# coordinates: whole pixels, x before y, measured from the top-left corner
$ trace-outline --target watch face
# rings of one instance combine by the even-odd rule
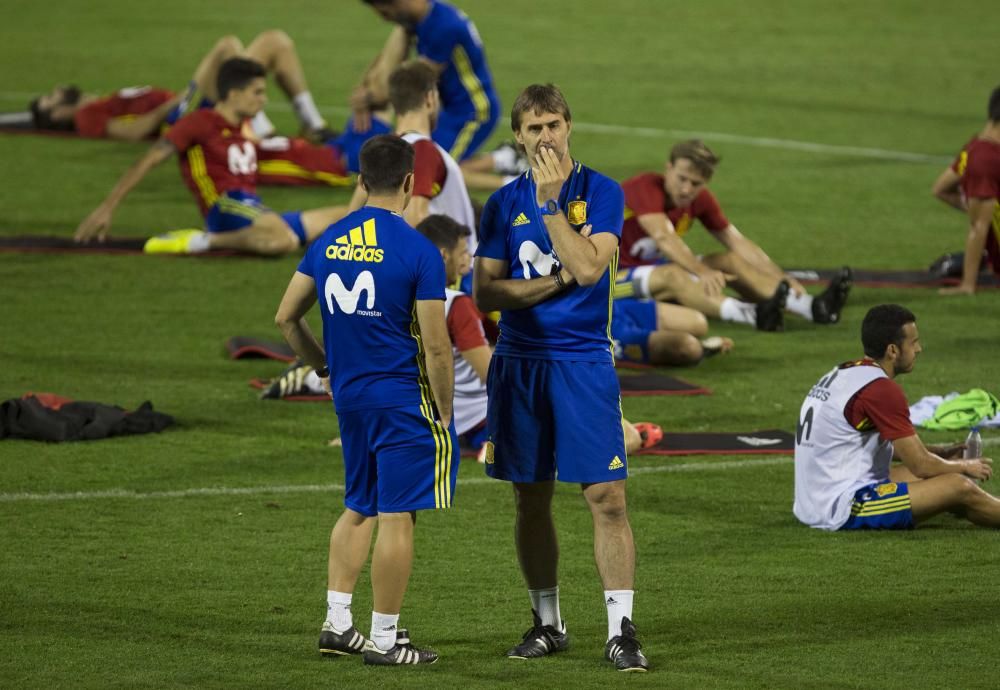
[[[545,208],[548,213],[553,214],[558,211],[558,203],[554,200],[550,199],[547,200]]]

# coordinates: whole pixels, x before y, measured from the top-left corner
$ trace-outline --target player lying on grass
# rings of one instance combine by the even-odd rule
[[[962,278],[959,285],[938,290],[941,295],[975,294],[984,249],[994,274],[1000,275],[1000,86],[991,93],[988,105],[988,120],[981,132],[968,142],[951,165],[943,171],[934,184],[933,192],[936,197],[954,208],[967,214],[969,225],[965,248]]]
[[[346,214],[345,206],[280,214],[265,207],[256,193],[257,149],[248,123],[265,105],[265,69],[260,63],[244,58],[230,58],[218,69],[217,90],[220,99],[213,108],[197,110],[181,119],[131,168],[123,175],[106,198],[77,228],[74,239],[83,242],[106,238],[115,209],[151,169],[178,152],[182,176],[195,198],[205,221],[205,231],[193,230],[174,231],[147,241],[145,251],[152,253],[196,253],[214,249],[229,249],[264,255],[279,255],[289,253],[308,243],[333,222]]]
[[[907,529],[942,512],[950,512],[980,526],[1000,527],[1000,500],[980,488],[975,481],[991,479],[993,462],[987,458],[948,460],[962,452],[963,444],[945,448],[926,448],[910,424],[909,407],[902,389],[893,379],[912,370],[921,348],[914,314],[903,307],[889,304],[872,307],[863,320],[861,336],[865,357],[839,365],[825,374],[810,390],[802,406],[796,431],[794,515],[804,524],[825,530],[876,529]],[[900,466],[890,466],[894,458],[902,461]]]
[[[707,186],[720,159],[698,139],[678,143],[672,149],[663,174],[642,173],[622,182],[626,206],[622,237],[619,271],[616,282],[616,297],[635,297],[677,302],[695,309],[710,317],[750,325],[766,331],[783,330],[782,308],[816,323],[837,323],[851,287],[851,271],[845,267],[820,296],[812,297],[800,283],[777,266],[759,246],[740,232],[727,218]],[[682,240],[695,220],[699,221],[726,250],[698,258]],[[722,292],[727,286],[736,290],[746,302],[727,297]]]
[[[482,317],[469,295],[447,288],[445,306],[446,321],[453,352],[455,377],[453,414],[457,433],[463,447],[476,451],[483,462],[482,450],[486,441],[486,418],[487,404],[486,381],[492,350],[483,330]],[[416,228],[437,247],[445,264],[446,279],[451,286],[471,270],[471,258],[467,241],[471,231],[445,215],[430,215]],[[262,392],[261,399],[275,399],[304,394],[325,394],[326,390],[314,369],[304,362],[298,361],[289,367]],[[630,454],[655,443],[662,431],[655,425],[644,423],[634,425],[623,419],[626,437],[626,450]]]

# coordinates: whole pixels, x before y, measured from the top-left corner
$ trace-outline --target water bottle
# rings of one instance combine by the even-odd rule
[[[966,446],[962,457],[966,459],[973,458],[978,458],[982,456],[982,441],[978,426],[973,426],[965,441]]]

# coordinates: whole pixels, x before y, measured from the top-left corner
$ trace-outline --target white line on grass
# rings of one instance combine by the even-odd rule
[[[160,499],[227,496],[244,496],[268,494],[317,493],[335,493],[345,490],[342,484],[309,484],[248,487],[210,487],[150,492],[140,492],[123,489],[114,489],[84,492],[48,493],[0,493],[0,503],[29,502],[62,502],[82,500],[119,499]],[[738,461],[703,462],[632,468],[630,475],[678,472],[692,472],[754,468],[790,463],[790,456],[768,456],[763,458]],[[461,488],[471,485],[498,485],[496,480],[483,477],[459,480]]]
[[[759,137],[720,132],[657,128],[582,122],[576,121],[573,126],[577,131],[589,133],[666,139],[687,138],[698,138],[757,147],[790,150],[802,152],[878,159],[914,163],[944,163],[952,161],[952,157],[868,147],[847,146],[769,137]],[[19,92],[0,92],[0,100],[26,103],[38,94]],[[320,110],[340,116],[347,116],[350,112],[349,108],[341,106],[321,105]],[[291,104],[282,102],[268,104],[268,110],[291,112]]]

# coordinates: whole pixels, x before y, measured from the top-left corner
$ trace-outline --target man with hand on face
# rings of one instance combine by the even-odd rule
[[[605,656],[619,671],[645,671],[648,667],[631,620],[635,556],[634,542],[626,511],[625,484],[627,472],[619,389],[612,356],[609,327],[613,282],[623,215],[623,193],[616,182],[572,159],[569,150],[571,119],[568,103],[555,85],[527,86],[512,107],[511,127],[533,168],[493,194],[484,208],[474,271],[474,296],[480,311],[501,311],[500,334],[488,378],[488,441],[485,458],[487,474],[513,483],[516,502],[515,543],[532,604],[534,624],[506,655],[514,659],[538,658],[567,648],[568,638],[559,610],[557,574],[558,548],[551,507],[555,479],[580,484],[593,516],[597,567],[604,586],[608,620]]]

